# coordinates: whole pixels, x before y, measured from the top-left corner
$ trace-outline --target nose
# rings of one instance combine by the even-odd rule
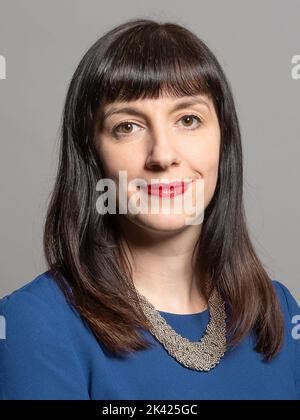
[[[151,132],[151,149],[149,153],[147,158],[146,165],[148,169],[167,169],[171,165],[175,164],[177,165],[181,162],[177,152],[172,144],[172,135],[165,130],[161,128],[158,130]]]

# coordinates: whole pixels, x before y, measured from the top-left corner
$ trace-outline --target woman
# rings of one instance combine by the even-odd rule
[[[87,51],[76,70],[69,87],[64,110],[59,168],[45,223],[44,247],[49,269],[1,301],[1,313],[6,319],[7,337],[1,341],[1,396],[5,399],[296,399],[300,397],[299,343],[292,334],[292,317],[298,313],[297,301],[280,281],[271,280],[255,252],[247,231],[243,203],[243,173],[240,131],[231,90],[218,61],[206,45],[187,29],[175,24],[139,19],[126,22],[109,31]],[[156,213],[149,206],[150,197],[156,206]],[[107,180],[108,189],[104,190],[102,180]],[[141,202],[147,211],[139,211]],[[116,196],[116,212],[112,203]]]

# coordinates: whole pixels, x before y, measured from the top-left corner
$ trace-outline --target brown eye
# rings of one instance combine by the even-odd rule
[[[201,122],[201,120],[198,116],[192,115],[186,115],[181,118],[181,121],[185,121],[184,126],[191,129],[197,128]],[[193,127],[193,120],[194,120],[198,121],[198,125],[197,123],[195,127]]]
[[[119,137],[133,134],[141,129],[141,127],[137,124],[130,121],[124,121],[116,126],[111,130],[111,134],[116,137]],[[135,125],[135,130],[134,128]]]
[[[129,122],[125,122],[117,126],[114,130],[115,133],[121,133],[128,134],[132,131],[131,130],[133,124]]]
[[[187,116],[183,118],[183,122],[184,120],[187,125],[188,126],[192,125],[193,119],[189,116]]]

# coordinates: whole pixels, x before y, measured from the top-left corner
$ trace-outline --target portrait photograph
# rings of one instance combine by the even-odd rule
[[[143,401],[170,401],[168,414],[201,415],[201,400],[300,400],[300,396],[299,161],[300,151],[300,0],[231,1],[103,1],[89,0],[17,1],[0,0],[0,98],[1,170],[0,355],[0,400],[99,400],[98,415],[164,415],[165,406],[147,406]]]

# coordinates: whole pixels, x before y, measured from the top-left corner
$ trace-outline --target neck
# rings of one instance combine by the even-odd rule
[[[192,254],[200,234],[199,230],[202,226],[189,226],[179,232],[154,231],[149,229],[141,228],[127,220],[122,220],[123,237],[121,240],[122,248],[126,254],[132,268],[132,279],[136,289],[150,301],[157,310],[174,313],[183,314],[200,312],[207,308],[207,302],[201,292],[200,287],[201,281],[204,281],[204,277],[195,273],[201,273],[201,268],[195,269],[195,263],[192,259]]]

